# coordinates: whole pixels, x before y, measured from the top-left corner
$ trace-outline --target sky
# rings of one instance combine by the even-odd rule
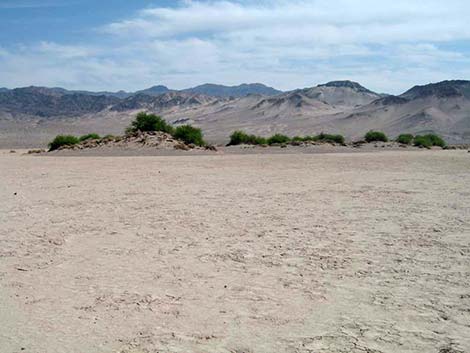
[[[307,87],[334,80],[352,79],[377,92],[399,94],[415,85],[450,79],[470,79],[470,27],[468,23],[470,0],[396,0],[392,1],[368,0],[238,0],[210,1],[184,0],[180,1],[110,0],[0,0],[0,87],[46,86],[72,89],[133,91],[160,84],[177,89],[208,83],[232,85],[259,82],[284,90]]]

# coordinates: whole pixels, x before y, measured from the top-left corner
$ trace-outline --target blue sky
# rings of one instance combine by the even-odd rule
[[[331,80],[351,79],[379,92],[400,93],[414,85],[449,79],[470,79],[470,27],[467,22],[470,11],[470,2],[462,0],[406,0],[383,1],[361,0],[291,0],[225,1],[65,0],[0,0],[0,87],[15,87],[31,85],[60,86],[72,89],[111,90],[135,90],[161,83],[173,88],[183,88],[207,82],[235,85],[244,82],[261,82],[284,90],[311,86]]]

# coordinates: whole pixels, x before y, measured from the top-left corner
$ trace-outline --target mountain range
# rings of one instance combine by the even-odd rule
[[[72,91],[61,88],[31,87],[12,89],[0,89],[0,147],[30,147],[44,145],[55,135],[61,133],[79,134],[89,132],[120,134],[139,110],[145,110],[159,114],[174,124],[192,124],[202,128],[208,140],[212,142],[225,142],[233,130],[240,129],[261,135],[268,135],[278,132],[294,135],[324,132],[344,134],[348,139],[357,139],[370,129],[382,130],[393,137],[401,133],[439,133],[451,143],[470,143],[470,81],[454,80],[414,87],[398,96],[378,94],[353,81],[335,81],[313,87],[284,92],[259,84],[244,84],[233,87],[209,84],[182,90],[173,90],[161,85],[135,92],[104,92]]]

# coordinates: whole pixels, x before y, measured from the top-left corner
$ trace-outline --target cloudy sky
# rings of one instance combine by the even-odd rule
[[[470,27],[468,23],[470,4],[469,0],[280,0],[226,1],[64,0],[0,0],[0,85],[11,88],[32,85],[58,86],[73,89],[108,90],[135,90],[161,83],[172,88],[184,88],[208,82],[232,85],[248,82],[261,82],[283,90],[311,86],[333,80],[352,79],[378,92],[400,93],[414,85],[449,79],[470,79]]]

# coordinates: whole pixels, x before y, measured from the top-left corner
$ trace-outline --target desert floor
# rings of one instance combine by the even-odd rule
[[[236,353],[281,352],[401,352],[470,352],[470,154],[465,151],[396,151],[369,153],[224,155],[141,157],[39,157],[1,151],[0,156],[0,352],[65,353],[232,352]]]

